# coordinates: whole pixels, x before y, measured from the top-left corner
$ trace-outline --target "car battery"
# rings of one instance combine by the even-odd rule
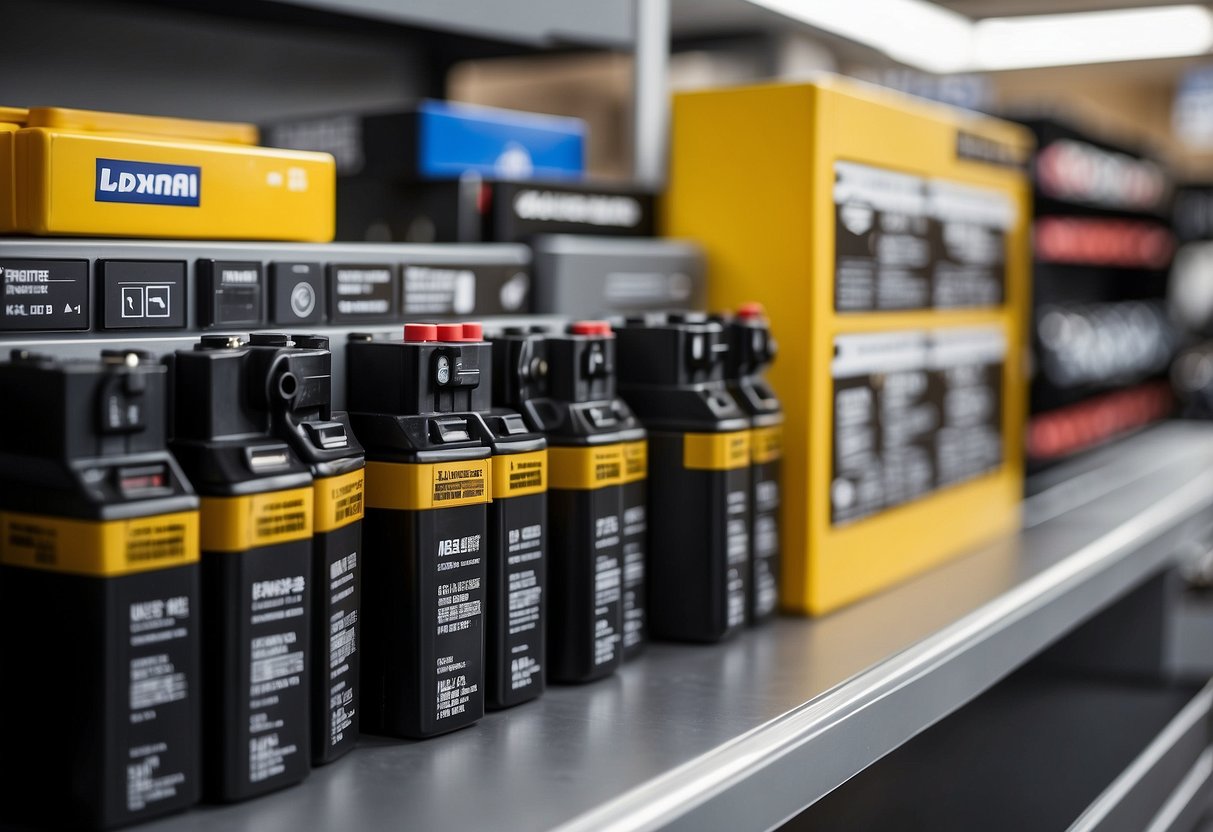
[[[754,299],[764,304],[782,353],[769,374],[785,411],[781,607],[819,615],[1019,528],[1022,493],[1026,372],[1024,353],[1029,290],[1030,189],[1025,170],[1033,144],[1022,127],[827,75],[815,82],[696,91],[674,96],[670,183],[662,214],[665,234],[702,241],[707,259],[709,305],[729,309]],[[956,341],[980,344],[970,363]]]
[[[653,638],[712,643],[733,634],[744,626],[751,573],[750,508],[751,483],[750,460],[751,420],[726,387],[724,371],[729,344],[723,325],[698,313],[670,313],[631,318],[616,330],[619,392],[648,430],[649,460],[648,544],[654,555],[648,562],[649,628]]]
[[[693,241],[595,236],[588,234],[544,234],[530,238],[533,254],[533,313],[606,317],[662,310],[685,310],[702,309],[706,302],[705,269],[701,249]]]
[[[763,376],[775,357],[777,349],[763,308],[758,303],[742,304],[733,317],[721,317],[729,347],[725,362],[725,379],[734,398],[751,419],[751,474],[750,519],[752,568],[747,593],[747,618],[750,623],[758,623],[768,619],[777,612],[780,551],[779,515],[782,484],[783,411],[777,396]]]
[[[492,447],[481,434],[479,385],[490,378],[490,346],[483,342],[465,342],[462,324],[406,324],[403,340],[373,340],[353,335],[346,348],[349,421],[367,453],[363,588],[362,730],[398,737],[428,738],[472,724],[483,716],[485,704],[484,637],[487,523],[491,489]]]
[[[198,500],[166,446],[167,372],[150,354],[126,351],[102,354],[101,360],[66,360],[18,351],[0,367],[0,392],[7,405],[0,417],[0,618],[7,633],[5,685],[0,686],[0,704],[11,717],[0,741],[1,824],[110,829],[187,808],[200,797],[200,613]]]
[[[15,133],[24,126],[28,111],[18,108],[0,106],[0,234],[10,234],[16,230],[16,194],[14,185],[16,174],[15,159],[13,147]]]
[[[256,127],[249,125],[40,107],[29,109],[24,126],[12,134],[16,166],[16,231],[39,235],[155,237],[325,242],[334,238],[334,160],[329,154],[258,147]]]
[[[302,356],[251,346],[240,336],[205,335],[193,350],[179,350],[170,359],[174,375],[174,435],[171,448],[201,496],[204,707],[204,795],[211,801],[230,802],[248,798],[301,781],[310,770],[310,708],[313,512],[313,479],[308,466],[276,432],[274,412],[305,402],[312,393],[306,380],[308,361]]]
[[[332,762],[353,748],[358,738],[361,541],[364,493],[364,455],[343,414],[331,412],[331,355],[327,336],[253,333],[248,348],[270,366],[269,389],[295,388],[291,396],[271,396],[271,419],[275,436],[286,441],[309,468],[313,478],[312,603],[311,758],[316,765]]]
[[[644,429],[615,391],[615,338],[606,322],[585,321],[572,324],[566,334],[512,327],[491,339],[494,351],[494,394],[497,404],[521,411],[529,427],[547,436],[549,457],[548,524],[548,680],[565,683],[588,682],[611,674],[622,662],[624,621],[622,584],[623,577],[625,446],[645,439]]]
[[[486,708],[494,709],[508,708],[539,696],[545,688],[545,665],[547,558],[547,443],[543,435],[530,429],[518,411],[492,406],[492,372],[478,386],[475,403],[482,436],[492,449],[492,502],[488,508],[487,569],[488,577],[485,616]],[[464,323],[463,340],[471,344],[484,341],[482,324]]]

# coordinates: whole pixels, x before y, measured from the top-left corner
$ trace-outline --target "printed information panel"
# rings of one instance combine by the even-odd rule
[[[88,263],[84,260],[26,259],[1,259],[0,264],[0,283],[3,293],[3,300],[0,304],[0,331],[75,330],[88,330],[90,316],[89,305]]]
[[[831,522],[838,526],[914,500],[942,487],[968,480],[996,469],[1002,462],[1002,375],[1007,343],[1001,328],[982,328],[839,335],[835,339],[835,357],[832,364],[833,402],[832,480],[830,490]]]
[[[1006,234],[1016,221],[1014,202],[999,191],[943,180],[926,178],[848,162],[836,162],[835,167],[835,309],[842,312],[995,306],[1005,302]]]

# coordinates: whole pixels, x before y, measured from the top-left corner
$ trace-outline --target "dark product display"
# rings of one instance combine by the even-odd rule
[[[649,434],[649,503],[648,624],[653,638],[706,642],[719,641],[744,627],[751,574],[751,418],[729,392],[725,379],[725,358],[730,346],[721,323],[691,313],[630,319],[617,330],[620,393],[644,424]]]
[[[311,757],[316,765],[333,761],[353,748],[358,736],[361,537],[364,491],[364,461],[362,449],[350,431],[345,415],[331,412],[331,354],[327,337],[255,333],[250,337],[249,350],[263,355],[270,370],[268,384],[281,394],[269,398],[273,435],[286,441],[313,476],[312,653],[312,698]]]
[[[634,187],[569,181],[517,181],[506,179],[483,179],[473,174],[460,179],[400,183],[360,177],[339,177],[337,239],[423,243],[436,242],[523,242],[537,234],[585,234],[633,237],[653,236],[655,221],[654,194]]]
[[[544,314],[612,316],[654,310],[702,309],[706,301],[706,281],[704,257],[698,245],[689,241],[560,234],[544,234],[531,239],[534,255],[532,312]]]
[[[491,373],[482,378],[477,401],[480,431],[492,450],[492,502],[489,508],[487,551],[488,557],[485,619],[486,707],[493,709],[508,708],[539,696],[545,688],[545,663],[547,560],[547,444],[545,438],[528,427],[520,412],[491,406]],[[464,323],[463,340],[470,343],[483,343],[483,329],[479,323]]]
[[[783,430],[784,417],[781,405],[763,374],[775,359],[777,350],[764,310],[757,304],[748,304],[738,310],[735,317],[722,319],[729,345],[725,366],[725,379],[734,398],[751,419],[751,478],[750,515],[752,569],[748,586],[747,617],[752,624],[772,617],[777,610],[781,543],[779,518],[781,501]]]
[[[326,378],[311,379],[320,350],[273,349],[273,342],[254,345],[237,336],[205,336],[195,349],[178,351],[172,358],[175,391],[173,452],[202,497],[201,515],[204,712],[204,788],[207,799],[224,802],[249,798],[302,780],[310,770],[313,562],[313,479],[308,466],[279,435],[283,418],[306,418],[323,394]]]
[[[575,322],[564,335],[511,327],[492,339],[495,403],[521,411],[529,427],[545,434],[549,443],[548,540],[548,679],[559,682],[586,682],[611,674],[622,661],[624,622],[623,600],[625,519],[625,445],[645,440],[645,431],[615,391],[615,338],[606,322]]]
[[[1026,451],[1030,468],[1035,470],[1167,415],[1171,396],[1161,397],[1159,384],[1180,344],[1180,335],[1166,308],[1169,270],[1176,247],[1176,237],[1168,223],[1173,187],[1164,167],[1144,154],[1092,138],[1057,120],[1028,120],[1039,141],[1034,163],[1035,215],[1033,226],[1032,347],[1033,355]],[[1185,286],[1177,280],[1172,306],[1180,323],[1200,316],[1203,276]],[[1179,294],[1189,295],[1177,310]]]
[[[410,738],[430,737],[473,724],[482,717],[485,709],[484,622],[488,504],[491,498],[492,447],[482,436],[480,412],[489,409],[490,346],[482,342],[465,342],[462,324],[419,325],[407,325],[404,340],[376,341],[353,336],[347,348],[349,419],[367,454],[363,581],[362,730]]]
[[[0,526],[0,620],[6,633],[4,685],[0,685],[0,705],[8,717],[0,744],[0,823],[79,829],[120,826],[182,809],[198,801],[200,732],[198,500],[166,447],[166,370],[147,355],[132,351],[104,354],[100,360],[65,360],[19,352],[0,366]]]

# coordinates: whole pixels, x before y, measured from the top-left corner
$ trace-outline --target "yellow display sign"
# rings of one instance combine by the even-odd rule
[[[203,497],[201,501],[201,550],[208,552],[239,552],[251,549],[310,538],[314,528],[314,502],[313,487],[308,487],[229,497]]]
[[[549,485],[551,489],[582,490],[596,489],[624,483],[625,472],[624,443],[613,443],[608,445],[576,447],[549,447],[550,478]]]
[[[548,486],[547,469],[548,452],[544,450],[515,454],[505,454],[494,456],[492,460],[492,498],[498,499],[522,496],[546,492]]]
[[[491,500],[491,460],[486,458],[434,463],[408,463],[368,462],[366,472],[366,503],[368,508],[399,510],[419,510],[481,504]]]
[[[104,521],[81,520],[12,512],[0,512],[0,564],[92,576],[109,577],[175,567],[196,562],[199,558],[199,513],[194,510],[129,519]]]
[[[683,464],[685,468],[695,470],[732,470],[747,467],[751,464],[751,430],[717,433],[686,433],[683,437]]]
[[[314,532],[321,533],[333,531],[363,519],[365,491],[365,471],[361,469],[346,474],[316,479],[313,484],[314,516]]]
[[[772,84],[679,93],[673,102],[669,184],[661,209],[664,234],[698,240],[706,253],[710,308],[731,310],[753,300],[764,304],[781,351],[768,375],[784,409],[781,598],[785,610],[826,613],[1018,527],[1022,489],[1022,439],[1026,399],[1025,337],[1030,284],[1030,184],[1025,172],[1032,148],[1031,133],[1017,125],[836,78],[823,77],[812,83]],[[896,368],[879,368],[836,384],[836,344],[854,344],[854,336],[929,333],[933,343],[952,329],[980,330],[1005,343],[1004,357],[989,367],[994,400],[1002,404],[992,427],[1002,442],[986,468],[964,476],[891,488],[881,503],[884,476],[878,471],[862,482],[837,475],[838,459],[859,468],[882,442],[859,435],[853,419],[879,412],[879,399],[919,393],[883,387]],[[882,244],[910,259],[906,268],[891,269],[878,256]],[[755,433],[755,460],[775,451],[773,437]],[[930,364],[933,346],[916,381],[940,375]],[[838,508],[849,501],[852,520],[840,522]],[[895,474],[908,477],[923,467],[903,466]],[[870,357],[860,349],[847,358],[861,363]],[[871,419],[872,431],[884,430],[880,418]],[[893,428],[906,429],[912,422],[901,418]]]

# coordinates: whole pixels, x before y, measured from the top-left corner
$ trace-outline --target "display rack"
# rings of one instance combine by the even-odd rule
[[[488,716],[475,727],[428,742],[391,742],[368,737],[353,754],[333,766],[316,770],[303,785],[242,805],[203,808],[142,827],[150,832],[195,830],[408,827],[494,830],[710,829],[770,828],[788,819],[991,686],[1070,630],[1176,561],[1187,544],[1204,538],[1213,525],[1213,426],[1177,423],[1154,428],[1074,467],[1074,477],[1059,476],[1027,503],[1024,531],[877,596],[819,620],[784,618],[718,647],[655,645],[615,677],[584,687],[554,687],[535,703]]]

